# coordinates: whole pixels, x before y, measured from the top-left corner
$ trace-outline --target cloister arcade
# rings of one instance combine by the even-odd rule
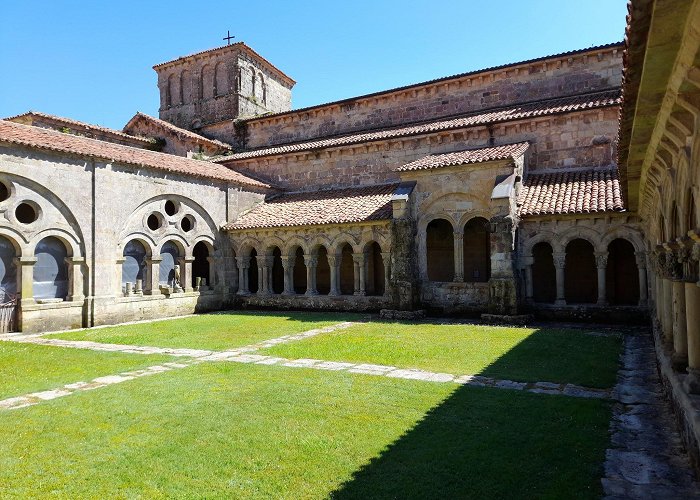
[[[290,238],[286,243],[278,238],[262,242],[251,238],[246,238],[235,246],[238,271],[238,294],[244,296],[253,294],[265,296],[273,295],[288,296],[296,295],[315,296],[321,295],[334,296],[384,296],[389,293],[390,262],[390,248],[386,239],[362,241],[358,243],[348,236],[332,241],[326,238],[319,238],[308,243],[300,238]]]
[[[639,232],[628,228],[622,229],[618,228],[603,235],[588,228],[575,228],[559,234],[548,231],[535,231],[533,236],[523,242],[520,266],[523,272],[526,303],[533,305],[552,304],[558,306],[585,304],[604,306],[643,306],[647,305],[648,291],[646,264],[646,252]]]
[[[424,279],[434,282],[488,282],[490,275],[490,238],[489,221],[482,217],[476,216],[469,219],[463,224],[453,222],[445,218],[436,218],[427,223],[424,235],[425,247],[423,271]]]

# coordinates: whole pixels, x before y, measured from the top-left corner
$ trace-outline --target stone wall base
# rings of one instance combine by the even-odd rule
[[[359,296],[299,295],[279,295],[275,294],[265,295],[256,295],[236,295],[235,300],[235,306],[243,309],[252,308],[286,310],[306,310],[339,311],[377,312],[391,305],[391,298],[384,296]]]
[[[407,311],[387,309],[382,309],[380,312],[380,318],[384,319],[399,320],[415,320],[424,319],[426,316],[426,311],[424,310]]]
[[[698,474],[700,474],[700,396],[695,396],[688,394],[684,387],[684,383],[688,376],[686,373],[680,373],[673,370],[670,351],[665,348],[662,338],[660,325],[658,321],[653,321],[654,343],[658,369],[663,386],[672,405],[679,425],[679,429],[692,464]]]
[[[488,314],[482,314],[480,319],[486,323],[493,324],[511,325],[524,326],[533,322],[534,318],[533,314],[518,315],[510,315]]]
[[[648,312],[645,308],[630,306],[614,306],[578,305],[557,306],[544,304],[537,304],[522,308],[528,312],[534,314],[535,318],[539,320],[564,321],[606,323],[631,324],[648,324],[649,318]]]

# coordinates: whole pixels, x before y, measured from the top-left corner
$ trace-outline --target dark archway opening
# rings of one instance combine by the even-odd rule
[[[587,241],[582,239],[575,239],[568,244],[566,248],[565,281],[565,299],[568,304],[576,304],[595,303],[597,300],[597,269],[596,265],[593,245]]]
[[[249,292],[253,293],[257,293],[259,288],[258,277],[258,272],[257,251],[253,248],[250,253],[250,257],[248,273],[248,278]]]
[[[316,283],[316,288],[319,294],[326,295],[330,292],[330,268],[327,255],[327,251],[325,247],[322,246],[318,248],[317,254]]]
[[[278,247],[274,247],[272,254],[273,258],[272,273],[272,292],[275,294],[281,294],[284,290],[284,270],[281,255],[281,251]]]
[[[302,247],[297,247],[295,253],[295,261],[293,274],[294,288],[295,293],[300,294],[305,294],[307,287],[307,281],[306,266],[304,260],[304,253]]]
[[[428,224],[426,231],[427,272],[429,281],[444,282],[453,281],[454,277],[454,246],[453,227],[449,221],[442,219],[435,219]]]
[[[606,294],[608,302],[612,305],[637,305],[639,301],[639,276],[635,256],[635,251],[633,246],[629,241],[619,238],[612,241],[608,246],[608,256],[606,272]]]
[[[192,266],[192,287],[196,286],[196,279],[199,278],[206,280],[206,284],[211,286],[210,275],[209,250],[207,246],[204,242],[198,242],[193,249],[193,254],[194,260]]]
[[[487,282],[490,277],[490,240],[489,223],[485,218],[477,217],[468,221],[464,228],[463,243],[464,280],[467,282]]]
[[[366,254],[367,272],[366,295],[383,295],[385,290],[384,275],[384,266],[381,254],[381,249],[378,243],[372,242],[367,248]]]
[[[553,250],[550,244],[545,242],[535,244],[532,250],[533,259],[534,259],[532,270],[533,288],[533,301],[539,303],[554,303],[556,296],[556,273],[553,260]]]
[[[351,245],[346,243],[341,249],[340,262],[340,274],[339,278],[340,292],[343,295],[352,295],[354,292],[354,272],[353,251]]]

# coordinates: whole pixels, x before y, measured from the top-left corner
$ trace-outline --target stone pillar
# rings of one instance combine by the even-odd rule
[[[463,240],[464,236],[462,232],[454,232],[453,236],[454,238],[453,246],[454,250],[454,275],[453,282],[464,282],[464,271]]]
[[[639,293],[639,301],[638,305],[642,307],[647,306],[648,302],[648,286],[647,282],[646,259],[646,252],[635,252],[635,258],[638,269]]]
[[[306,255],[305,253],[304,257],[307,273],[307,286],[306,295],[313,296],[318,294],[316,287],[316,271],[318,260],[318,256]]]
[[[353,277],[354,295],[359,295],[360,285],[360,269],[359,271],[360,266],[359,261],[357,256],[362,254],[353,254]]]
[[[566,253],[554,253],[553,258],[556,274],[556,296],[555,305],[566,305],[565,294],[565,277]]]
[[[268,295],[272,292],[271,279],[271,269],[274,262],[274,256],[258,256],[259,268],[259,276],[258,280],[259,284],[258,295]]]
[[[534,264],[534,256],[527,256],[523,258],[523,262],[525,273],[525,282],[526,288],[525,299],[526,303],[534,303],[534,287],[532,271],[532,267]]]
[[[281,256],[283,268],[284,288],[282,295],[293,295],[294,293],[293,274],[295,259],[294,257],[286,255]]]
[[[65,301],[74,301],[79,302],[84,300],[84,285],[82,267],[85,261],[85,257],[69,257],[65,259],[68,269],[68,294]]]
[[[124,257],[120,257],[116,259],[116,263],[114,275],[115,280],[114,282],[118,288],[116,292],[117,296],[128,295],[129,293],[128,286],[124,291],[122,288],[122,268],[124,263],[126,259]]]
[[[340,295],[339,285],[340,265],[341,257],[329,254],[327,257],[330,269],[330,288],[329,295],[334,296]]]
[[[597,304],[602,306],[607,305],[606,290],[606,274],[608,255],[608,251],[603,252],[596,252],[595,255],[597,270],[598,292]]]
[[[662,288],[662,318],[663,340],[667,347],[672,348],[673,344],[673,288],[671,279],[664,276]]]
[[[360,296],[366,295],[366,255],[363,253],[353,253],[353,260],[355,264],[355,272],[359,271],[359,276],[356,275],[355,278],[357,285],[355,295]]]
[[[700,394],[700,235],[692,231],[694,242],[689,262],[688,281],[684,283],[685,289],[686,323],[688,358],[688,377],[686,380],[686,389],[692,394]]]
[[[237,262],[239,271],[239,280],[238,295],[250,295],[248,284],[248,270],[250,263],[250,257],[236,257]]]
[[[391,272],[390,274],[391,266],[391,256],[390,252],[381,252],[381,255],[384,268],[384,296],[390,296],[390,280]]]
[[[160,257],[153,257],[146,260],[147,279],[146,277],[147,287],[144,291],[145,295],[160,295],[159,282],[159,268],[162,258]]]
[[[220,257],[209,256],[206,258],[209,265],[209,277],[206,284],[210,290],[216,288],[220,291],[224,290],[225,283],[224,264],[223,259]]]
[[[193,280],[193,267],[194,257],[186,257],[182,259],[183,263],[181,273],[180,285],[186,293],[193,292],[192,282]]]
[[[673,368],[678,371],[685,371],[687,366],[688,348],[687,342],[686,319],[685,284],[682,280],[675,280],[672,282],[673,318],[673,352],[671,360]]]
[[[30,305],[35,303],[35,300],[33,296],[33,268],[37,261],[37,257],[19,257],[15,259],[16,267],[18,271],[18,277],[17,282],[19,286],[20,300],[21,305]]]

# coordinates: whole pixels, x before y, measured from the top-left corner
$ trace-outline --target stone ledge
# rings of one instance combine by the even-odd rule
[[[380,312],[380,318],[385,319],[412,320],[424,319],[426,316],[426,310],[405,311],[386,309],[381,309]]]
[[[488,314],[482,314],[480,319],[486,323],[492,324],[515,325],[522,326],[533,323],[534,316],[530,314],[520,315],[510,315]]]

